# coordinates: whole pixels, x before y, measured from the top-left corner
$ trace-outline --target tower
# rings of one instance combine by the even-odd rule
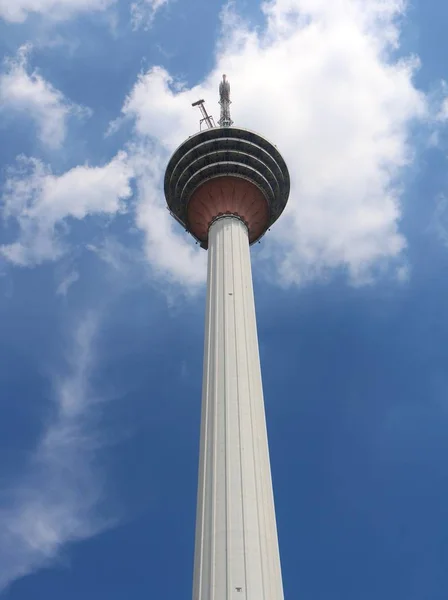
[[[203,100],[197,101],[207,128],[188,138],[173,154],[166,169],[164,188],[168,207],[172,215],[208,252],[208,263],[200,453],[194,569],[193,600],[283,600],[283,593],[261,376],[249,246],[259,240],[281,214],[288,200],[290,184],[287,166],[276,147],[255,132],[233,126],[230,116],[230,86],[224,75],[220,87],[221,117],[217,128],[203,105]]]

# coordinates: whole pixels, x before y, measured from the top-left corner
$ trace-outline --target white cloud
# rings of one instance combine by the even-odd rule
[[[156,14],[162,7],[168,4],[169,0],[137,0],[131,3],[131,16],[132,24],[134,29],[145,28],[149,28],[152,24]]]
[[[199,86],[187,90],[182,84],[174,81],[173,77],[160,67],[153,67],[147,73],[140,75],[133,89],[125,101],[122,111],[124,117],[134,119],[136,133],[140,136],[149,136],[154,139],[166,150],[172,150],[186,138],[197,130],[199,118],[197,113],[191,109],[191,103],[198,99],[204,92],[203,88]],[[217,102],[217,85],[219,81],[210,81],[208,92],[208,97]]]
[[[62,93],[56,89],[36,71],[29,72],[28,63],[29,53],[31,49],[30,44],[20,47],[16,58],[5,61],[5,70],[0,75],[0,106],[7,109],[22,113],[34,119],[38,128],[40,140],[46,145],[52,148],[59,148],[64,141],[66,135],[67,121],[71,115],[84,116],[89,114],[88,110],[68,101]]]
[[[439,112],[436,119],[442,122],[447,122],[448,120],[448,97],[442,101]]]
[[[309,278],[323,276],[334,268],[346,268],[353,282],[370,281],[378,268],[396,262],[399,276],[406,242],[398,229],[401,216],[399,179],[402,169],[413,160],[409,126],[417,119],[426,117],[426,98],[414,87],[413,76],[418,64],[417,58],[396,59],[392,53],[399,45],[399,19],[404,11],[404,3],[398,0],[284,0],[274,0],[263,5],[266,22],[265,29],[255,29],[240,20],[231,7],[223,13],[223,31],[218,47],[214,68],[199,85],[190,90],[178,83],[163,69],[156,67],[141,75],[124,103],[123,117],[133,119],[137,135],[151,138],[156,145],[159,160],[164,164],[167,153],[197,129],[198,116],[189,108],[192,101],[205,97],[210,111],[216,115],[217,87],[222,73],[227,73],[231,82],[235,123],[258,131],[272,140],[285,156],[291,173],[292,187],[288,209],[264,241],[264,254],[269,256],[284,283],[300,282]],[[163,237],[165,244],[158,247],[157,262],[164,262],[174,277],[181,277],[178,264],[171,263],[171,247]],[[138,224],[151,236],[155,221],[141,216],[147,206],[143,202]],[[162,211],[163,199],[160,193],[153,203]],[[201,260],[194,260],[198,278],[202,266]]]
[[[56,295],[66,296],[70,287],[79,280],[79,274],[77,271],[73,270],[64,277],[59,284],[56,291]]]
[[[124,201],[131,196],[130,182],[133,175],[126,153],[121,152],[107,164],[100,167],[78,166],[61,175],[55,175],[39,161],[33,158],[19,157],[16,167],[10,170],[4,186],[3,203],[3,217],[17,219],[20,227],[19,237],[14,243],[0,246],[0,253],[14,264],[25,266],[38,264],[46,260],[55,260],[65,251],[61,232],[68,227],[68,219],[82,219],[89,215],[114,215],[125,210]]]
[[[136,224],[144,231],[146,256],[157,272],[171,280],[195,286],[204,280],[206,253],[198,249],[169,217],[162,191],[163,171],[171,151],[196,129],[199,117],[189,104],[202,97],[217,117],[217,86],[223,71],[231,77],[234,122],[260,132],[277,144],[289,164],[292,181],[291,198],[284,215],[265,239],[260,257],[269,259],[273,270],[283,283],[299,283],[310,278],[325,276],[334,269],[345,268],[354,283],[368,282],[392,264],[399,280],[403,271],[406,242],[399,230],[402,169],[413,161],[409,127],[417,120],[426,118],[427,100],[415,87],[412,79],[419,62],[415,57],[400,61],[391,51],[399,47],[399,20],[405,8],[400,0],[372,0],[367,4],[361,0],[273,0],[263,5],[266,27],[255,29],[242,21],[230,6],[223,13],[223,31],[217,46],[215,68],[197,85],[190,89],[158,66],[141,75],[123,104],[122,115],[110,128],[111,135],[123,119],[133,119],[136,136],[125,154],[121,154],[103,168],[79,167],[57,177],[35,159],[21,159],[18,170],[8,176],[4,197],[6,215],[18,217],[21,231],[18,241],[0,249],[5,256],[17,264],[33,264],[59,256],[63,250],[61,228],[69,217],[81,219],[91,213],[115,214],[131,194],[130,181],[135,175],[137,185]]]
[[[19,234],[16,241],[0,246],[0,254],[17,266],[31,266],[60,258],[67,249],[65,238],[72,218],[80,220],[90,215],[105,215],[112,217],[126,210],[125,202],[132,194],[131,181],[135,180],[137,192],[135,207],[136,226],[144,232],[144,253],[155,274],[172,282],[177,282],[194,289],[205,281],[206,252],[191,244],[187,234],[175,233],[179,228],[167,211],[163,198],[162,177],[167,156],[161,158],[150,144],[140,145],[130,144],[127,152],[121,152],[104,167],[78,166],[61,175],[55,176],[49,168],[35,158],[19,157],[15,167],[9,169],[4,187],[3,199],[3,216],[5,220],[14,219],[19,225]],[[86,246],[116,270],[123,270],[129,262],[138,262],[142,257],[125,255],[122,245],[107,238],[99,247],[90,243]],[[56,293],[65,295],[70,285],[78,279],[76,271],[62,281]]]
[[[411,274],[411,270],[409,264],[404,264],[398,268],[397,271],[397,280],[401,283],[406,283],[409,281]]]
[[[45,15],[54,20],[61,20],[69,18],[81,13],[97,11],[103,11],[117,0],[0,0],[0,18],[10,22],[20,23],[25,21],[30,14],[38,14]]]
[[[90,313],[75,328],[69,360],[70,369],[67,376],[55,379],[55,396],[54,413],[30,458],[27,471],[18,479],[10,489],[3,487],[0,511],[0,591],[19,578],[46,566],[56,559],[66,544],[91,537],[110,524],[98,511],[102,496],[101,480],[94,466],[94,451],[98,444],[98,435],[95,431],[94,414],[97,401],[89,383],[89,379],[95,358],[93,350],[98,324],[96,316]]]
[[[446,247],[448,247],[448,198],[442,193],[435,198],[435,208],[428,230],[429,233],[435,234],[439,241]]]
[[[0,18],[12,23],[22,23],[33,14],[39,14],[53,21],[67,20],[78,15],[95,12],[103,12],[117,3],[117,0],[0,0]],[[134,29],[149,28],[152,24],[156,14],[162,7],[168,4],[169,0],[135,0],[130,3],[131,22]]]
[[[177,282],[193,289],[205,281],[206,269],[206,253],[190,242],[189,235],[175,232],[180,229],[166,208],[161,182],[166,162],[166,155],[158,156],[152,145],[132,148],[131,160],[136,178],[138,193],[138,200],[136,210],[136,224],[145,234],[145,252],[148,260],[156,273],[172,282]]]

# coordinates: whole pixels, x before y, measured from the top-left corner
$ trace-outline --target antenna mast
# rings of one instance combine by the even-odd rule
[[[200,130],[202,129],[202,125],[205,121],[207,128],[212,128],[216,126],[213,117],[209,115],[208,114],[205,108],[204,103],[204,98],[193,103],[192,104],[193,107],[198,106],[201,112],[203,118],[200,121]]]
[[[231,102],[230,97],[230,85],[226,78],[225,73],[219,87],[220,100],[219,103],[221,107],[221,114],[220,119],[217,123],[222,127],[230,127],[233,123],[230,116],[230,106]]]

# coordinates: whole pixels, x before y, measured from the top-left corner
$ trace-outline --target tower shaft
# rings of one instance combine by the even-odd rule
[[[224,216],[213,222],[209,230],[208,271],[200,455],[193,600],[283,600],[283,593],[265,417],[247,226],[236,216]]]

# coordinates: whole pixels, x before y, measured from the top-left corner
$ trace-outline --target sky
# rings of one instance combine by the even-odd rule
[[[260,132],[281,150],[291,173],[291,197],[282,218],[252,251],[257,317],[285,597],[289,600],[445,600],[448,596],[448,349],[448,186],[447,163],[448,141],[448,4],[443,0],[233,0],[0,0],[0,597],[9,600],[191,598],[202,368],[206,255],[170,216],[165,207],[162,184],[165,167],[174,148],[199,129],[200,114],[190,104],[203,97],[210,114],[218,118],[218,84],[224,72],[231,82],[234,124]]]

